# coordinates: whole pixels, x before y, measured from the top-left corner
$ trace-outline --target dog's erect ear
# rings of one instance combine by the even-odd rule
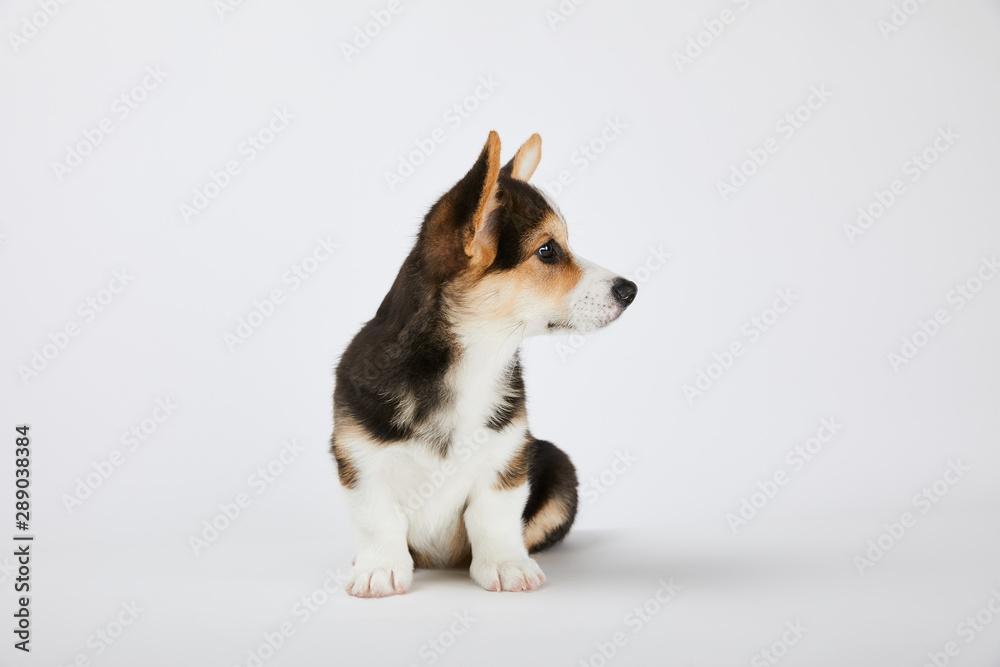
[[[476,199],[476,205],[465,227],[463,236],[465,254],[472,259],[484,260],[488,263],[493,261],[493,256],[483,257],[483,253],[495,255],[495,245],[492,241],[493,231],[486,228],[490,213],[496,208],[497,180],[500,168],[500,140],[497,131],[491,131],[477,161],[463,179],[456,186],[456,190],[464,185],[467,192],[462,194],[470,201]]]
[[[540,162],[541,156],[541,137],[536,133],[531,136],[519,149],[513,158],[501,169],[501,173],[521,181],[528,181]]]
[[[500,168],[500,140],[496,131],[491,131],[478,159],[468,172],[430,211],[421,234],[421,240],[436,272],[445,276],[454,274],[469,265],[470,261],[487,265],[492,262],[496,252],[494,234],[495,230],[489,229],[487,223],[491,214],[497,205],[497,180]]]

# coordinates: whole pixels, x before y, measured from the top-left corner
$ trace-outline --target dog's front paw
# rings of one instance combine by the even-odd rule
[[[412,584],[413,574],[413,567],[409,564],[400,564],[396,566],[366,566],[362,563],[353,567],[350,580],[345,589],[348,594],[361,598],[384,597],[407,592]]]
[[[532,558],[519,559],[500,562],[486,561],[473,561],[470,572],[474,581],[487,590],[492,591],[524,591],[537,589],[546,578],[537,564]]]

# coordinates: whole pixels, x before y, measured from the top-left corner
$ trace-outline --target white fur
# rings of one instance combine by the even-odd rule
[[[611,289],[611,285],[618,275],[590,261],[574,255],[574,259],[583,272],[578,284],[568,295],[567,309],[569,314],[569,323],[572,330],[584,333],[595,331],[609,324],[620,316],[625,307],[614,298]]]
[[[447,381],[455,392],[455,402],[432,417],[430,428],[435,432],[452,434],[451,444],[444,458],[423,440],[419,439],[387,446],[362,439],[344,442],[345,452],[363,473],[354,489],[344,489],[357,534],[358,550],[348,592],[360,597],[377,597],[406,591],[412,582],[413,565],[407,544],[428,555],[437,555],[458,529],[458,519],[462,515],[473,553],[472,578],[488,590],[526,590],[538,587],[545,578],[525,549],[521,516],[528,495],[528,484],[512,490],[496,490],[497,473],[518,453],[527,436],[525,424],[513,424],[499,433],[484,426],[499,397],[498,386],[522,340],[520,334],[513,328],[507,330],[459,334],[466,351],[451,370]]]
[[[444,549],[452,542],[462,516],[472,551],[471,578],[488,590],[532,590],[544,582],[544,576],[525,548],[521,518],[530,489],[527,483],[513,489],[497,490],[498,472],[504,469],[525,443],[528,428],[523,422],[512,424],[499,433],[484,426],[500,398],[499,387],[524,337],[547,332],[551,321],[564,322],[569,329],[588,333],[615,321],[625,308],[612,296],[611,287],[617,275],[585,259],[574,257],[583,272],[580,281],[557,308],[527,294],[519,295],[516,320],[502,323],[479,317],[473,307],[459,319],[463,324],[455,330],[464,352],[446,377],[454,399],[432,416],[413,440],[388,446],[364,439],[342,442],[346,454],[363,473],[353,489],[344,489],[357,532],[358,554],[347,591],[359,597],[375,597],[405,592],[412,583],[413,564],[407,545],[433,558],[447,559]],[[408,422],[416,405],[404,401],[399,415]],[[449,445],[443,459],[438,446]]]

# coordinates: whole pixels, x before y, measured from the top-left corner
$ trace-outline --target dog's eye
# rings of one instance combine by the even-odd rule
[[[545,263],[553,263],[558,260],[558,256],[556,246],[552,241],[541,246],[536,252],[541,261]]]

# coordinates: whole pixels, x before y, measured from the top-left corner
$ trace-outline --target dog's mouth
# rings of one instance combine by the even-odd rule
[[[566,320],[549,322],[546,328],[546,332],[551,334],[566,333],[578,333],[585,334],[594,332],[606,326],[616,319],[617,315],[608,319],[604,319],[597,321],[591,321],[575,322]]]

